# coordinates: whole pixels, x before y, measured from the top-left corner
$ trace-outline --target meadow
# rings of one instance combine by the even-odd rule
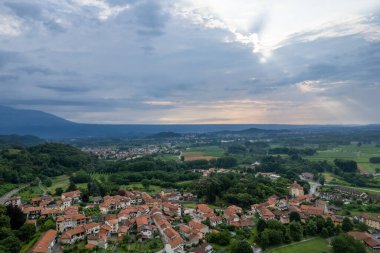
[[[192,147],[186,150],[183,154],[185,158],[185,161],[198,160],[200,159],[209,160],[213,159],[224,156],[224,150],[221,148],[217,146],[203,146],[201,147]]]
[[[358,163],[359,169],[363,172],[367,172],[371,173],[375,172],[376,168],[380,168],[380,164],[374,164],[369,162],[370,157],[380,156],[380,148],[375,145],[371,144],[364,144],[360,146],[351,144],[353,145],[341,145],[331,149],[319,151],[318,150],[316,155],[304,157],[313,161],[321,161],[325,160],[331,162],[332,162],[336,159],[354,160]]]
[[[328,241],[322,238],[317,238],[309,239],[305,241],[298,242],[272,249],[269,249],[264,252],[273,253],[298,253],[302,252],[313,253],[324,253],[324,252],[328,253],[332,252]]]

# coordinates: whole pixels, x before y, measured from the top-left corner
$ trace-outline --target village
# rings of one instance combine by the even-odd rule
[[[292,213],[298,213],[302,222],[306,222],[309,218],[318,216],[331,220],[335,225],[342,224],[345,217],[337,214],[341,209],[328,202],[338,198],[347,201],[360,198],[364,201],[377,201],[369,199],[368,194],[342,187],[338,187],[332,192],[317,192],[313,194],[304,194],[304,188],[295,181],[288,188],[288,196],[281,198],[277,196],[270,196],[265,202],[252,205],[250,209],[245,210],[240,207],[232,205],[221,208],[210,207],[206,204],[193,202],[198,198],[191,193],[181,193],[175,190],[165,190],[153,197],[146,192],[121,190],[115,196],[94,197],[91,203],[81,205],[81,194],[79,190],[63,193],[59,199],[46,195],[32,199],[30,203],[22,203],[20,196],[13,196],[5,204],[19,207],[26,216],[28,223],[37,225],[38,219],[52,219],[55,223],[55,229],[51,229],[42,234],[33,247],[31,252],[60,252],[79,243],[84,243],[85,249],[116,249],[123,240],[133,237],[139,244],[152,240],[159,239],[162,243],[162,249],[156,251],[169,253],[180,252],[209,253],[214,251],[213,246],[207,242],[206,237],[208,233],[217,234],[219,225],[228,225],[238,228],[253,228],[259,219],[266,221],[277,220],[282,224],[286,225],[290,223],[290,217]],[[355,231],[348,233],[355,238],[361,241],[371,249],[380,249],[380,240],[376,233],[380,228],[380,216],[363,215],[347,217],[352,221],[365,223],[373,234]],[[96,209],[100,212],[94,215],[85,215],[87,209]],[[261,252],[261,248],[252,246],[254,252]],[[270,173],[258,175],[274,178]],[[189,200],[196,204],[188,206]]]

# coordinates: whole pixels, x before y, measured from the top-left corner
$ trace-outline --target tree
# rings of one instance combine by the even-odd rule
[[[236,246],[236,247],[233,251],[233,253],[252,253],[252,248],[249,243],[245,240],[241,241],[239,241]]]
[[[353,224],[349,218],[345,217],[343,220],[342,225],[342,229],[344,232],[348,232],[352,230],[353,228]]]
[[[66,192],[74,191],[78,189],[77,188],[74,182],[72,181],[74,180],[70,180],[70,183],[67,189],[66,188]]]
[[[303,233],[303,229],[300,223],[295,221],[294,221],[289,224],[290,235],[293,241],[300,241],[302,238]]]
[[[329,237],[329,233],[327,229],[328,228],[323,228],[321,232],[321,237],[324,238],[328,238]]]
[[[5,208],[7,208],[7,214],[10,218],[10,224],[12,229],[18,229],[24,224],[26,219],[25,215],[18,206],[9,205]]]
[[[369,229],[367,224],[363,222],[359,222],[356,226],[359,231],[365,232]]]
[[[143,187],[147,189],[147,187],[148,189],[150,185],[150,181],[147,179],[143,179],[141,182],[141,183],[143,186]]]
[[[311,219],[309,219],[306,225],[305,230],[306,234],[311,236],[316,235],[316,234],[318,230],[318,229],[317,225],[315,221]]]
[[[323,187],[325,183],[325,178],[322,174],[319,179],[319,182]]]
[[[0,240],[0,245],[3,245],[6,249],[7,251],[5,252],[14,253],[18,253],[21,249],[21,243],[17,237],[13,236],[10,236],[5,239],[1,241]]]
[[[25,223],[25,224],[21,226],[19,230],[17,232],[17,237],[21,240],[25,242],[29,241],[33,236],[36,230],[36,229],[35,225],[31,224],[29,224]]]
[[[51,229],[55,229],[56,227],[55,222],[51,219],[46,219],[48,220],[44,221],[43,225],[41,226],[41,230],[43,231],[47,231]]]
[[[264,230],[267,226],[266,222],[264,221],[266,220],[260,219],[259,219],[257,223],[257,229],[258,233],[260,233],[264,231]]]
[[[333,249],[333,253],[365,253],[366,251],[365,246],[361,242],[356,240],[352,237],[346,234],[340,234],[332,239],[331,244]]]
[[[211,233],[207,233],[205,237],[207,241],[207,242],[211,243],[215,243],[221,246],[225,246],[229,244],[230,242],[230,235],[228,231],[224,231],[222,232],[217,234]]]
[[[55,190],[55,195],[57,196],[61,196],[63,192],[63,189],[61,187],[57,187]]]
[[[8,216],[4,215],[0,215],[0,227],[9,228],[10,228],[10,218]]]
[[[299,213],[297,212],[291,212],[289,215],[290,222],[294,221],[299,222],[301,221],[301,218]]]

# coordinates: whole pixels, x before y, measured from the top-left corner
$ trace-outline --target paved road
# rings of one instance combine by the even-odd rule
[[[319,192],[317,190],[321,185],[320,183],[313,181],[307,180],[301,176],[300,175],[300,179],[303,180],[307,181],[309,183],[310,187],[309,194],[313,194],[317,196],[319,196]]]
[[[2,204],[2,205],[11,197],[16,194],[21,190],[26,187],[30,185],[28,184],[26,185],[24,185],[18,188],[12,190],[0,197],[0,204]]]

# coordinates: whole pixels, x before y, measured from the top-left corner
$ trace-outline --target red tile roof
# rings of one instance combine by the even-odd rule
[[[49,230],[43,234],[39,239],[35,245],[32,250],[33,253],[43,253],[48,252],[48,248],[51,243],[55,238],[57,233],[56,232],[55,230]]]

